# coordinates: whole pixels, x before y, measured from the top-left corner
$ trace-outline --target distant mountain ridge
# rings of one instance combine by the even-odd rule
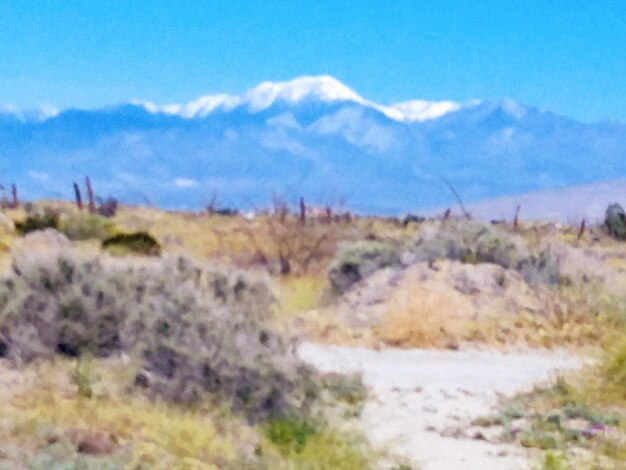
[[[412,101],[388,105],[368,101],[333,77],[303,77],[287,82],[265,82],[241,95],[213,94],[189,103],[162,105],[138,101],[96,110],[42,110],[25,112],[0,108],[0,184],[17,183],[24,197],[72,197],[71,182],[89,174],[100,196],[113,195],[127,203],[139,203],[147,199],[164,208],[202,208],[216,191],[221,204],[245,209],[267,205],[273,193],[294,204],[301,195],[316,204],[342,204],[361,213],[398,214],[454,204],[454,199],[440,178],[450,181],[468,204],[492,198],[626,178],[626,125],[617,122],[583,123],[510,100],[492,102]]]

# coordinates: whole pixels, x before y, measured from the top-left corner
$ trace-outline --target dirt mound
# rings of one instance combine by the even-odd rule
[[[329,306],[304,315],[312,338],[322,342],[377,346],[458,348],[470,343],[475,344],[509,345],[513,344],[551,347],[557,344],[575,343],[594,340],[595,311],[586,303],[585,292],[611,279],[611,289],[603,288],[607,294],[614,295],[626,284],[616,269],[608,264],[598,252],[573,246],[548,235],[538,246],[543,258],[556,268],[558,283],[536,282],[523,271],[498,263],[440,259],[413,263],[403,269],[395,266],[379,269],[355,284]],[[541,271],[541,259],[537,271]]]
[[[317,313],[319,319],[326,319],[327,323],[320,326],[316,335],[319,339],[331,342],[338,340],[345,341],[347,336],[352,336],[352,342],[368,344],[380,342],[395,346],[409,346],[413,345],[447,347],[457,347],[459,341],[476,339],[486,325],[501,321],[503,316],[514,318],[524,313],[534,314],[543,310],[545,304],[541,293],[530,288],[518,272],[490,263],[466,264],[456,261],[442,260],[431,263],[417,263],[403,270],[389,268],[378,271],[352,288],[333,305]]]

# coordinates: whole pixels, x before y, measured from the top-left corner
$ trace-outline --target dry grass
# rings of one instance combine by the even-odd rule
[[[112,222],[119,230],[130,231],[144,230],[152,233],[162,245],[164,253],[181,253],[198,260],[216,260],[246,268],[270,269],[275,275],[280,271],[279,259],[282,254],[292,258],[292,273],[287,276],[276,276],[279,282],[279,318],[288,319],[299,313],[320,307],[326,285],[326,270],[340,243],[363,239],[367,236],[383,239],[408,240],[419,230],[419,225],[413,224],[406,228],[393,221],[377,218],[354,218],[350,224],[327,224],[318,221],[302,227],[295,216],[287,216],[282,223],[279,217],[266,215],[250,219],[240,216],[222,216],[205,213],[164,211],[152,208],[121,206]],[[391,345],[443,347],[466,341],[497,345],[524,342],[533,346],[550,347],[565,344],[580,344],[596,341],[603,336],[604,321],[591,314],[588,300],[593,295],[587,291],[582,295],[576,290],[549,293],[540,298],[541,305],[515,316],[507,314],[510,310],[506,305],[491,305],[477,321],[467,314],[469,299],[448,290],[425,292],[406,285],[388,308],[385,324],[373,332],[345,331],[345,326],[333,318],[310,318],[325,341],[382,341]],[[521,222],[516,230],[506,224],[500,228],[520,235],[537,247],[545,236],[555,236],[570,244],[595,250],[602,254],[605,264],[620,270],[626,269],[626,257],[621,245],[604,235],[601,229],[591,227],[579,241],[576,226]],[[7,269],[10,263],[7,248],[15,245],[18,237],[4,230],[0,235],[0,269]],[[72,204],[48,201],[40,203],[59,208],[69,215],[78,212]],[[78,250],[94,251],[98,249],[97,241],[73,243]],[[25,217],[22,208],[6,212],[14,221]],[[332,317],[331,308],[326,313]]]
[[[383,324],[375,329],[375,335],[388,345],[399,347],[433,347],[438,348],[457,347],[460,340],[467,336],[472,328],[472,322],[462,316],[462,312],[466,309],[467,301],[463,296],[442,286],[439,290],[426,290],[419,287],[409,290],[403,290],[393,298],[388,307]]]
[[[403,347],[454,347],[464,343],[481,344],[499,347],[518,345],[543,348],[566,347],[582,347],[588,345],[596,345],[612,335],[625,312],[617,299],[606,298],[602,301],[595,297],[592,289],[578,288],[566,288],[559,292],[544,293],[541,297],[542,311],[511,312],[496,310],[501,304],[492,305],[483,309],[480,314],[470,318],[462,313],[474,310],[470,299],[449,289],[423,291],[419,287],[410,292],[404,291],[391,302],[383,325],[375,329],[377,336],[389,345]]]
[[[278,296],[279,294],[278,316],[288,319],[292,317],[296,314],[317,308],[323,300],[328,287],[327,277],[321,274],[316,275],[296,276],[290,276],[280,279]]]
[[[127,386],[132,378],[133,365],[122,359],[89,360],[85,363],[67,359],[58,359],[16,370],[10,369],[3,363],[2,378],[3,393],[0,402],[0,464],[9,462],[16,469],[35,458],[54,453],[49,443],[62,441],[78,431],[109,436],[117,445],[116,451],[101,457],[113,468],[186,469],[211,469],[270,468],[296,470],[320,469],[357,470],[369,468],[371,454],[365,442],[354,436],[325,427],[313,433],[304,445],[297,448],[279,446],[267,439],[262,426],[251,426],[237,418],[218,403],[207,402],[191,408],[150,401],[127,393]],[[57,458],[59,462],[73,461],[78,455],[70,449]],[[75,380],[78,371],[84,380]]]
[[[187,468],[218,468],[240,457],[242,446],[254,437],[254,432],[227,415],[208,410],[189,410],[150,402],[146,400],[125,395],[122,391],[124,372],[129,370],[122,364],[105,361],[95,364],[92,373],[104,387],[91,398],[83,397],[71,380],[75,366],[74,361],[58,360],[53,363],[40,364],[36,368],[33,381],[16,390],[14,396],[0,405],[0,414],[3,418],[3,425],[0,429],[2,444],[31,449],[33,454],[46,447],[48,441],[54,435],[61,436],[71,429],[83,429],[114,437],[121,447],[130,445],[132,449],[133,468],[142,463],[154,468],[182,468],[191,462],[199,464]]]

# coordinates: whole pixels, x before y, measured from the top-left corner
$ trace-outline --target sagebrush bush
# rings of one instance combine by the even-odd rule
[[[556,283],[560,280],[558,262],[546,251],[533,252],[523,238],[480,222],[461,220],[451,220],[434,223],[423,227],[416,239],[406,245],[375,241],[360,241],[344,247],[331,265],[329,272],[329,279],[335,293],[343,293],[353,285],[379,269],[387,267],[402,268],[418,262],[432,262],[439,259],[457,260],[466,263],[490,263],[497,264],[505,268],[519,271],[529,284]]]
[[[140,359],[142,367],[136,378],[136,385],[152,396],[179,403],[193,403],[209,393],[218,394],[253,421],[273,416],[301,406],[317,394],[312,372],[297,359],[293,341],[274,332],[266,325],[274,295],[265,280],[245,273],[196,264],[185,258],[157,260],[134,263],[123,260],[105,260],[61,253],[55,256],[14,259],[12,275],[0,282],[0,342],[5,356],[24,361],[61,354],[79,356],[87,353],[96,357],[124,351]]]
[[[364,240],[345,246],[340,252],[330,266],[329,275],[329,279],[334,292],[340,294],[345,292],[354,284],[367,277],[379,269],[392,266],[401,266],[401,252],[397,246],[388,242],[374,241],[368,241]]]
[[[102,216],[93,214],[78,213],[61,220],[60,225],[60,230],[71,240],[86,240],[91,239],[104,240],[113,235],[115,231],[115,226],[111,221]]]
[[[49,357],[57,353],[76,356],[87,351],[96,355],[106,355],[119,349],[119,337],[118,326],[123,320],[126,298],[109,282],[107,272],[99,259],[84,260],[65,255],[54,256],[22,257],[14,259],[11,275],[0,282],[0,329],[4,346],[12,357],[27,361],[37,357]]]
[[[414,261],[432,261],[445,258],[472,263],[488,262],[500,265],[508,269],[519,269],[524,262],[530,257],[530,252],[524,240],[517,236],[509,234],[494,227],[480,222],[462,220],[464,221],[447,221],[429,227],[423,230],[409,249]]]

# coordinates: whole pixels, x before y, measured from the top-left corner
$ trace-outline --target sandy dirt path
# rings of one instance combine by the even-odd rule
[[[472,428],[470,424],[473,419],[494,412],[501,397],[532,389],[533,384],[545,383],[553,379],[557,371],[580,367],[583,361],[565,352],[530,351],[506,353],[490,350],[453,351],[431,350],[397,350],[391,349],[376,351],[370,349],[339,346],[325,346],[304,342],[299,351],[302,358],[322,371],[331,372],[362,372],[364,380],[372,392],[360,419],[360,425],[375,446],[386,448],[393,454],[405,459],[416,468],[432,470],[530,469],[533,464],[533,453],[514,445],[491,442],[489,432],[479,428]]]

